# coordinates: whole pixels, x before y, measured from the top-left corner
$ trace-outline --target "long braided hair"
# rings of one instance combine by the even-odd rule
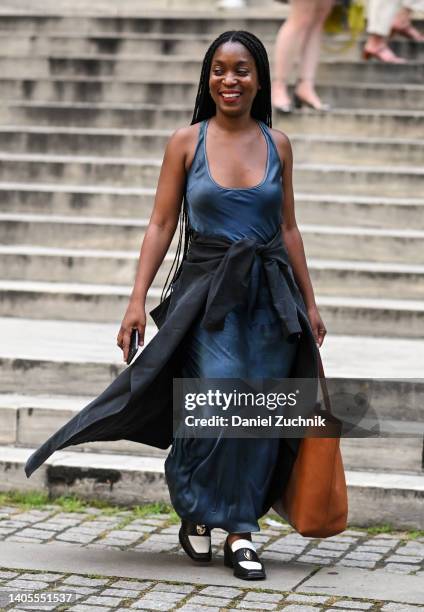
[[[227,42],[239,42],[245,46],[254,58],[258,76],[258,80],[261,86],[254,99],[251,110],[251,116],[266,123],[270,127],[272,127],[271,83],[269,62],[267,52],[261,40],[252,33],[244,30],[230,30],[221,34],[211,43],[204,56],[194,110],[190,125],[205,120],[216,114],[216,106],[209,92],[209,78],[213,56],[218,47]],[[187,210],[186,191],[185,188],[179,220],[179,239],[175,257],[163,288],[160,302],[164,301],[181,271],[181,267],[190,245],[193,230],[190,225]],[[171,275],[175,265],[175,270],[171,279]],[[181,251],[182,249],[182,258],[180,262]]]

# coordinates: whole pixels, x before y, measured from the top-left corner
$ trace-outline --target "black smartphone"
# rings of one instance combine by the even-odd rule
[[[129,350],[126,363],[129,365],[133,359],[138,350],[139,342],[139,332],[137,328],[133,328],[131,334]]]

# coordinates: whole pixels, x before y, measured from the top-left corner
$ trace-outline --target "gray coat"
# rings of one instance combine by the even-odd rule
[[[259,257],[264,269],[273,304],[279,316],[285,338],[299,337],[298,349],[290,376],[294,378],[309,378],[315,381],[316,397],[319,380],[318,361],[319,355],[302,296],[294,279],[286,249],[279,230],[267,244],[259,244],[247,237],[233,242],[224,237],[203,235],[194,231],[192,241],[167,298],[149,313],[159,330],[136,359],[101,393],[50,437],[29,457],[24,468],[28,478],[56,450],[90,441],[109,441],[123,439],[142,443],[165,450],[172,444],[173,434],[173,377],[179,377],[180,346],[196,317],[202,316],[202,324],[208,329],[222,329],[226,314],[237,304],[244,301],[249,284],[249,274],[254,258]],[[268,495],[268,509],[281,494],[297,453],[299,438],[281,438],[279,456]]]

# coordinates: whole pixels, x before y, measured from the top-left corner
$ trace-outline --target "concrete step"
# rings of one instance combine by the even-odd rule
[[[155,129],[115,129],[32,126],[24,127],[17,125],[0,125],[0,151],[15,153],[48,154],[52,151],[59,155],[102,155],[122,157],[132,156],[141,157],[147,155],[162,155],[173,130]],[[290,135],[295,159],[299,162],[316,163],[350,163],[354,165],[364,165],[401,164],[421,167],[424,156],[424,139],[364,137],[348,137],[321,135],[305,135],[293,133]]]
[[[0,393],[16,393],[16,389],[22,389],[23,375],[25,379],[25,393],[45,394],[98,395],[126,366],[122,358],[122,352],[116,344],[116,339],[124,312],[115,323],[100,323],[12,317],[0,317],[0,331],[2,339],[0,346],[1,373]],[[422,411],[422,391],[417,391],[417,385],[422,385],[422,364],[424,360],[424,341],[417,339],[333,334],[330,329],[320,350],[326,375],[329,379],[344,378],[351,387],[351,392],[357,391],[360,379],[373,390],[379,413],[390,418],[394,411],[399,420],[420,420],[415,410]],[[145,339],[145,346],[158,331],[148,315]],[[405,399],[405,387],[408,391]]]
[[[70,395],[24,395],[16,393],[12,394],[0,394],[0,444],[26,447],[39,445],[57,430],[92,400],[92,396]],[[148,456],[165,457],[168,451],[127,440],[118,440],[105,443],[100,441],[87,443],[75,446],[72,450],[86,452],[114,452]]]
[[[0,280],[0,316],[29,318],[33,317],[68,321],[109,322],[117,322],[124,317],[133,285],[117,285],[62,282],[51,283],[38,281]],[[151,287],[148,292],[146,302],[146,313],[159,303],[162,288],[156,287]]]
[[[424,199],[416,198],[399,198],[375,196],[312,194],[295,192],[296,217],[300,223],[318,225],[324,218],[329,225],[342,226],[348,223],[352,227],[358,226],[366,228],[387,229],[423,229],[423,211]]]
[[[424,69],[424,65],[421,61],[411,60],[404,64],[400,67],[396,64],[381,62],[348,61],[342,59],[337,58],[333,59],[325,59],[320,62],[317,75],[321,83],[334,83],[339,74],[340,80],[365,83],[410,84],[414,83],[423,84]],[[271,59],[271,66],[275,65]]]
[[[37,447],[53,434],[65,423],[86,406],[93,398],[89,396],[41,395],[0,394],[0,444],[17,447]],[[392,437],[380,437],[372,439],[373,449],[372,458],[368,452],[371,440],[366,438],[342,438],[342,449],[345,468],[351,469],[370,469],[395,472],[406,471],[422,474],[422,461],[423,441],[418,432],[423,430],[423,423],[404,421],[389,421],[393,431],[403,432],[412,431],[414,437],[397,437],[395,449]],[[72,450],[78,452],[102,452],[161,457],[166,457],[169,451],[126,440],[119,440],[107,442],[90,442],[75,446]],[[383,428],[386,421],[382,421]]]
[[[49,32],[42,35],[21,33],[13,35],[8,33],[0,32],[0,56],[7,56],[25,55],[33,57],[46,55],[73,54],[77,53],[83,55],[91,54],[132,55],[190,55],[194,57],[202,57],[211,41],[211,36],[200,33],[195,34],[191,33],[153,32],[138,34],[134,32],[123,33],[119,32],[92,32],[88,37],[77,33],[63,33],[59,35]],[[424,43],[406,40],[399,37],[391,39],[390,46],[395,52],[403,57],[413,60],[422,60],[424,56]],[[349,38],[343,34],[336,36],[324,36],[322,48],[322,58],[331,59],[338,53],[338,49],[349,42]],[[365,40],[365,36],[361,36],[357,41],[356,45],[349,47],[340,54],[343,59],[360,60],[361,50]],[[261,38],[270,57],[274,54],[275,40],[275,35]]]
[[[91,182],[95,184],[97,182],[107,185],[125,186],[129,184],[140,186],[152,186],[157,184],[161,163],[161,159],[145,158],[123,158],[113,157],[103,158],[99,156],[63,156],[52,154],[41,155],[37,154],[11,154],[4,152],[0,152],[0,180],[37,180],[43,182],[65,182],[76,184]]]
[[[143,16],[145,11],[161,14],[164,9],[181,11],[190,9],[195,13],[199,10],[211,10],[211,5],[204,0],[122,0],[118,5],[107,0],[92,0],[89,5],[86,0],[4,0],[2,7],[2,13],[6,14],[52,15],[66,16],[71,15],[87,15],[91,16],[98,15],[103,17],[108,15],[115,16]],[[244,4],[248,8],[258,6],[258,0],[246,0]],[[268,8],[275,9],[272,0],[263,0],[263,4]],[[213,9],[216,4],[212,4]]]
[[[9,317],[0,317],[2,341],[0,345],[1,379],[1,392],[13,393],[22,388],[23,374],[25,379],[25,393],[84,395],[96,395],[116,378],[122,370],[127,367],[122,358],[122,352],[116,344],[116,339],[124,312],[122,312],[121,318],[113,324],[80,322],[76,321],[40,320]],[[149,316],[145,337],[146,344],[157,331]]]
[[[79,76],[35,78],[30,76],[26,78],[12,76],[0,78],[0,100],[16,100],[52,102],[88,102],[95,103],[104,102],[115,103],[120,102],[140,104],[148,103],[157,105],[168,104],[171,100],[175,104],[194,105],[198,87],[199,75],[194,79],[185,78],[181,79],[166,79],[157,75],[153,78],[142,78],[138,76],[136,80],[130,81],[114,77],[98,76]],[[317,82],[317,90],[324,99],[337,108],[364,109],[362,108],[422,111],[424,96],[424,85],[416,84],[364,83],[340,79],[332,84]]]
[[[59,282],[117,285],[132,285],[135,277],[139,251],[120,251],[112,250],[41,247],[21,245],[0,246],[0,278],[5,281],[37,281],[53,283]],[[309,259],[308,267],[312,282],[316,290],[321,296],[377,298],[382,295],[387,299],[397,300],[401,295],[403,300],[424,300],[424,265],[414,265],[387,263],[377,263],[370,261],[361,262],[345,260]],[[162,287],[173,262],[176,252],[169,250],[154,279],[153,286]]]
[[[374,516],[368,524],[373,520],[377,524],[390,524],[390,520],[397,522],[398,514],[405,512],[407,516],[400,518],[400,524],[405,527],[409,525],[424,525],[423,517],[421,512],[424,486],[424,480],[422,475],[410,475],[404,472],[393,474],[381,472],[352,470],[346,472],[346,480],[348,487],[349,504],[351,508],[348,515],[353,518],[356,513],[362,524],[367,524],[366,516],[361,522],[360,517],[362,513]],[[375,514],[371,509],[375,507]]]
[[[390,262],[424,264],[424,258],[420,254],[424,233],[418,230],[398,230],[334,226],[314,225],[303,224],[299,227],[304,237],[305,250],[307,257],[324,257],[333,259],[362,260],[371,260],[377,262]]]
[[[331,332],[337,334],[345,333],[375,336],[409,337],[424,338],[424,301],[399,299],[351,297],[325,296],[317,295],[317,303],[321,314]]]
[[[139,256],[139,251],[100,249],[82,249],[39,247],[19,245],[0,246],[0,279],[5,280],[25,280],[36,281],[80,283],[111,285],[133,285]],[[170,250],[165,256],[164,261],[160,267],[154,280],[154,286],[163,286],[175,256],[175,250]]]
[[[18,125],[47,125],[59,128],[68,127],[83,127],[115,129],[123,128],[132,129],[136,125],[142,128],[173,130],[177,127],[190,124],[194,105],[188,104],[111,103],[51,101],[4,100],[0,105],[0,120],[3,124]],[[316,113],[310,110],[295,111],[286,117],[274,111],[273,126],[289,134],[321,134],[339,136],[390,138],[395,137],[418,139],[424,138],[424,112],[408,110],[374,109],[363,108],[353,109],[334,108],[331,113]]]
[[[23,183],[10,183],[2,182],[0,186],[0,209],[2,213],[45,215],[68,215],[73,216],[77,213],[82,213],[84,217],[149,218],[153,208],[155,188],[120,188],[112,187],[57,184]],[[295,191],[297,221],[302,223],[319,225],[324,217],[329,225],[344,225],[347,221],[350,226],[371,227],[382,229],[424,229],[424,219],[423,214],[424,198],[396,198],[376,196],[357,196],[305,193]]]
[[[70,156],[50,154],[19,154],[0,152],[0,181],[43,182],[77,184],[101,184],[107,186],[121,186],[156,187],[163,159],[155,158],[147,158],[84,156]],[[328,185],[334,185],[334,193],[406,197],[415,197],[420,194],[424,173],[424,168],[405,165],[356,166],[352,164],[310,163],[300,162],[295,165],[293,174],[295,186],[300,185],[305,192],[322,193],[328,191]]]
[[[108,322],[118,321],[124,315],[133,285],[108,285],[83,283],[10,280],[0,280],[0,316],[29,318],[33,317],[51,319]],[[424,301],[400,299],[327,296],[316,295],[317,303],[328,330],[336,334],[345,333],[359,335],[423,338],[424,320]],[[159,301],[162,286],[150,288],[146,302],[146,311],[150,311]],[[165,271],[161,276],[166,277]]]
[[[153,207],[155,188],[137,187],[107,187],[100,185],[79,185],[28,183],[22,183],[0,182],[0,208],[1,212],[20,213],[74,215],[81,212],[86,217],[93,217],[108,215],[120,218],[141,216],[142,217],[149,217]]]
[[[352,438],[342,438],[341,443],[341,449],[345,468],[349,470],[355,469],[364,470],[378,470],[382,472],[415,472],[423,478],[423,464],[422,460],[423,450],[423,439],[418,437],[410,438],[398,438],[395,440],[392,438]],[[422,430],[422,424],[420,424],[420,430]],[[369,451],[372,445],[372,452]]]
[[[92,0],[89,5],[85,0],[59,0],[59,2],[52,0],[4,0],[2,8],[2,12],[7,13],[19,14],[56,15],[83,15],[88,13],[91,17],[97,14],[104,17],[106,15],[126,15],[139,16],[143,15],[143,11],[154,11],[168,9],[190,9],[194,10],[210,8],[210,4],[203,0],[123,0],[117,5],[104,0]],[[247,0],[247,6],[256,6],[258,0]],[[272,6],[271,0],[264,0],[266,6]]]
[[[68,247],[95,249],[106,249],[139,250],[148,222],[148,218],[129,218],[68,216],[17,214],[0,214],[1,225],[0,230],[0,244],[18,245],[22,244],[46,246],[63,248]],[[171,244],[176,246],[178,242],[177,231]]]
[[[16,448],[1,446],[0,473],[4,474],[7,466],[7,478],[3,477],[0,481],[0,489],[5,491],[12,481],[15,489],[23,491],[33,489],[35,485],[39,488],[54,495],[77,492],[85,499],[93,499],[93,469],[97,477],[105,479],[113,472],[115,486],[104,493],[109,502],[135,504],[149,502],[170,501],[164,474],[164,457],[137,457],[130,455],[120,455],[118,460],[116,453],[82,453],[66,451],[56,451],[28,480],[23,469],[26,461],[35,448]],[[421,510],[424,496],[424,485],[422,476],[405,472],[389,473],[374,471],[346,470],[346,478],[351,509],[349,519],[352,524],[373,524],[373,519],[379,524],[395,520],[397,527],[418,529],[422,529],[424,524]],[[72,468],[73,485],[66,485],[58,476],[65,473]],[[96,490],[95,495],[98,500],[102,494]],[[372,504],[374,512],[370,513],[368,504]]]
[[[148,219],[92,217],[77,217],[53,215],[35,215],[19,213],[2,213],[0,217],[0,245],[25,245],[65,248],[102,249],[139,250],[145,229],[148,223]],[[299,228],[302,233],[307,257],[333,259],[343,259],[351,261],[363,261],[424,264],[424,253],[422,246],[424,230],[364,228],[360,227],[299,224]],[[178,236],[176,231],[170,247],[175,247],[178,242]]]
[[[41,35],[52,34],[68,34],[89,35],[92,31],[96,35],[120,32],[122,34],[143,34],[152,32],[207,35],[211,37],[229,29],[245,29],[256,32],[259,37],[275,36],[286,13],[280,6],[275,12],[267,9],[218,11],[211,5],[209,10],[193,10],[177,10],[173,7],[166,10],[149,10],[144,7],[141,11],[130,12],[126,15],[88,14],[86,10],[79,15],[68,15],[59,11],[37,15],[35,11],[26,15],[10,11],[2,16],[0,30],[4,33]]]
[[[397,300],[401,295],[403,299],[422,300],[424,297],[423,266],[388,263],[377,263],[373,261],[362,261],[336,260],[309,258],[308,267],[313,285],[322,297],[328,296],[354,298],[378,298],[384,295],[386,300]]]
[[[328,113],[317,113],[312,110],[303,109],[299,112],[294,112],[282,118],[280,114],[274,112],[275,126],[290,134],[294,133],[317,134],[330,134],[334,136],[350,136],[388,138],[394,137],[419,138],[424,137],[424,113],[419,111],[391,108],[383,106],[375,109],[371,107],[361,108],[358,104],[358,108],[340,108],[340,103]]]
[[[118,32],[93,32],[89,35],[81,35],[77,33],[64,33],[57,35],[51,32],[47,32],[41,35],[22,32],[17,35],[12,35],[6,32],[0,32],[0,56],[6,57],[19,56],[30,56],[34,57],[50,55],[71,54],[77,53],[83,55],[109,54],[118,57],[122,55],[182,55],[203,56],[211,41],[209,35],[157,32],[139,34],[135,32],[122,33]],[[267,41],[267,46],[271,41]]]
[[[421,194],[424,172],[422,168],[415,168],[411,166],[391,165],[372,166],[368,165],[355,166],[351,164],[332,164],[300,162],[294,167],[293,180],[295,185],[300,185],[305,192],[323,193],[328,191],[327,185],[332,185],[335,194],[346,194],[400,197],[410,196],[415,197]]]
[[[227,10],[217,10],[213,4],[195,11],[197,3],[189,7],[177,7],[168,3],[168,8],[155,10],[151,4],[149,8],[134,2],[132,10],[119,9],[114,5],[107,10],[103,2],[100,12],[95,10],[96,2],[89,6],[85,1],[69,3],[66,11],[61,5],[60,10],[47,10],[47,6],[56,7],[52,0],[40,0],[31,2],[34,11],[3,11],[1,29],[2,33],[25,34],[69,34],[86,35],[92,33],[96,35],[102,33],[138,34],[154,32],[207,35],[218,35],[227,29],[247,29],[253,31],[260,37],[275,37],[287,12],[287,8],[276,4],[267,0],[265,12],[263,0],[259,5],[259,0],[247,1],[247,8]],[[413,23],[422,28],[422,20],[415,19]],[[42,6],[43,10],[37,10],[37,4]],[[87,6],[93,7],[88,11]]]
[[[165,79],[198,79],[201,71],[201,57],[194,59],[192,55],[187,54],[178,56],[170,55],[137,55],[111,54],[81,55],[75,53],[61,55],[29,56],[23,55],[6,57],[0,55],[0,71],[3,77],[37,78],[82,76],[109,77],[132,80],[143,78],[156,78],[158,74]],[[424,77],[424,63],[412,60],[403,65],[400,70],[398,65],[381,62],[350,61],[334,59],[320,62],[317,72],[317,77],[320,83],[334,83],[340,80],[365,83],[412,84],[422,84]],[[274,59],[269,57],[271,75],[274,69]]]

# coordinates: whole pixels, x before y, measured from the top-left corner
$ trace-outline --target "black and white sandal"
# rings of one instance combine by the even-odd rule
[[[233,575],[239,578],[248,580],[265,579],[266,575],[264,566],[257,555],[255,546],[252,541],[242,538],[235,540],[230,546],[227,538],[224,545],[224,565],[234,568]]]
[[[189,557],[196,561],[211,561],[212,557],[211,540],[211,532],[210,528],[203,524],[196,524],[182,518],[179,534],[179,540],[182,547]]]

